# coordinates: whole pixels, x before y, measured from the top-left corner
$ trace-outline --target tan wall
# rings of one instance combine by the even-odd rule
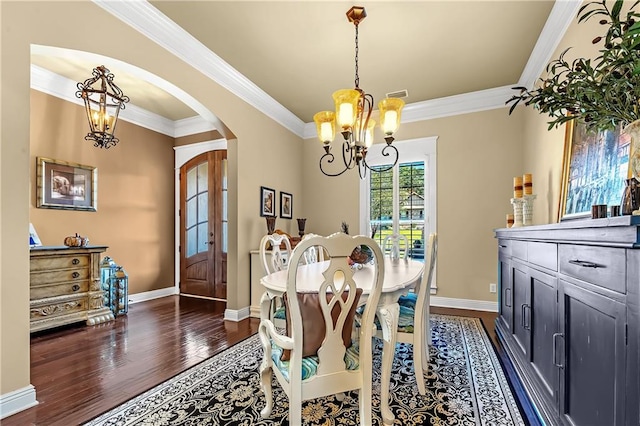
[[[525,154],[524,163],[527,170],[534,174],[534,191],[537,195],[534,206],[534,224],[554,223],[558,221],[558,213],[562,180],[562,167],[566,125],[548,130],[549,116],[541,114],[533,108],[517,107],[526,111],[524,132],[525,138]],[[596,58],[598,50],[603,44],[594,45],[590,42],[598,35],[602,35],[605,27],[599,24],[597,15],[588,21],[578,24],[574,22],[568,29],[562,41],[550,58],[555,59],[570,46],[570,50],[566,53],[565,59],[570,62],[577,57]]]
[[[223,133],[229,140],[228,156],[229,160],[230,219],[228,281],[228,309],[237,309],[249,306],[249,251],[255,248],[260,237],[266,230],[264,220],[258,216],[258,200],[260,184],[292,193],[296,203],[301,193],[301,166],[297,160],[301,155],[301,139],[165,50],[89,1],[57,2],[2,2],[1,6],[1,88],[3,109],[0,124],[2,142],[0,154],[0,213],[0,280],[0,319],[0,395],[22,388],[29,384],[28,264],[29,252],[25,237],[30,219],[29,206],[33,199],[30,195],[30,172],[32,161],[29,144],[30,138],[30,44],[49,45],[91,52],[118,59],[151,72],[187,92],[218,117],[226,126]],[[110,36],[107,44],[101,32],[96,32],[94,28],[110,28]],[[91,232],[89,237],[97,244],[102,237]],[[290,221],[279,221],[285,229],[291,229]],[[57,241],[58,237],[43,234],[43,238]],[[71,152],[60,151],[60,156],[71,157]],[[140,151],[133,154],[140,156],[146,153]],[[95,163],[90,157],[85,163]]]
[[[31,89],[30,132],[30,202],[29,217],[44,245],[62,245],[65,237],[76,233],[89,238],[92,245],[105,245],[109,247],[106,253],[129,274],[129,293],[132,294],[174,286],[174,176],[171,172],[174,166],[173,138],[120,120],[115,134],[120,140],[120,144],[106,150],[94,147],[92,142],[83,140],[89,129],[83,107]],[[37,156],[97,167],[97,212],[36,208],[36,160]]]
[[[493,228],[504,227],[506,214],[513,210],[509,201],[513,193],[513,176],[523,174],[523,118],[520,112],[508,117],[506,107],[496,110],[420,122],[402,124],[396,138],[399,141],[437,135],[437,230],[439,238],[438,266],[437,271],[438,296],[454,298],[496,301],[496,295],[489,292],[489,283],[496,283],[496,244],[493,234]],[[338,178],[327,178],[320,173],[318,163],[322,150],[318,141],[306,139],[304,153],[304,202],[309,232],[328,233],[338,231],[342,219],[353,225],[359,224],[359,180],[357,171],[353,170]]]

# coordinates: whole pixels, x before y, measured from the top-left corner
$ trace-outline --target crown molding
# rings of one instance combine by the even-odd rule
[[[99,6],[138,31],[245,101],[300,137],[303,136],[304,122],[296,116],[200,42],[146,1],[119,2],[108,0],[92,0]]]
[[[145,0],[128,2],[115,2],[107,0],[92,0],[99,6],[173,54],[190,64],[204,74],[297,135],[305,139],[315,137],[315,124],[302,121],[209,49]],[[405,105],[402,122],[414,122],[506,107],[505,102],[513,95],[512,87],[516,85],[531,87],[542,73],[552,54],[559,44],[581,5],[582,0],[557,0],[538,39],[530,57],[517,84]]]
[[[531,89],[545,69],[553,53],[556,49],[564,36],[569,26],[576,16],[582,4],[582,0],[556,0],[549,16],[518,82],[518,86],[523,86]]]
[[[118,118],[131,123],[175,138],[208,131],[216,129],[211,123],[198,116],[176,121],[171,120],[132,104],[127,104],[121,110]],[[77,83],[58,74],[32,64],[31,69],[31,88],[84,107],[84,102],[74,94],[78,91]]]
[[[174,137],[180,137],[206,132],[216,130],[215,126],[203,119],[199,116],[194,116],[187,118],[183,119],[173,122],[174,126]]]

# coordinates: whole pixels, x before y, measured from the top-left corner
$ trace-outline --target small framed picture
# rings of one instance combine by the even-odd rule
[[[280,191],[280,217],[290,219],[292,218],[292,194]]]
[[[41,208],[74,210],[97,211],[97,168],[70,162],[55,160],[49,158],[37,157],[37,191],[36,207]]]
[[[260,189],[260,216],[275,216],[275,190],[267,187],[261,186]]]

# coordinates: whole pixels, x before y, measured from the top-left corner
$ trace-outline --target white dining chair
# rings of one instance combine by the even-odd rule
[[[409,242],[406,236],[402,234],[397,233],[393,233],[385,237],[383,241],[383,253],[390,256],[390,258],[396,260],[400,259],[407,260],[410,250]]]
[[[398,302],[400,309],[397,332],[397,343],[411,344],[414,364],[414,371],[419,392],[423,396],[426,392],[423,371],[428,370],[429,360],[429,351],[428,347],[431,342],[431,334],[429,320],[430,288],[437,256],[437,234],[433,233],[429,235],[425,256],[425,263],[422,276],[420,281],[413,291],[405,296],[401,296]],[[383,338],[381,328],[378,323],[376,337]]]
[[[272,392],[272,376],[288,396],[289,425],[302,425],[302,402],[308,400],[358,389],[360,425],[372,425],[372,343],[371,334],[376,307],[379,301],[384,277],[384,264],[381,249],[372,239],[362,236],[350,236],[339,232],[327,237],[315,236],[301,241],[293,252],[287,273],[287,289],[284,297],[287,308],[287,335],[280,334],[270,319],[262,319],[258,331],[265,354],[260,368],[262,389],[265,395],[266,402],[261,414],[264,418],[270,417],[274,403]],[[355,247],[363,244],[370,246],[375,260],[375,270],[366,286],[371,289],[364,306],[359,339],[352,341],[351,336],[353,317],[363,290],[356,287],[353,277],[354,271],[346,260]],[[320,287],[314,292],[299,292],[300,283],[306,281],[297,279],[298,269],[307,267],[302,260],[304,251],[311,246],[320,246],[329,253]]]
[[[431,291],[431,282],[433,278],[433,270],[436,263],[438,248],[438,237],[437,233],[431,233],[427,243],[425,261],[422,277],[415,288],[405,296],[401,296],[398,302],[400,313],[398,320],[398,330],[396,336],[396,343],[412,344],[413,348],[413,362],[414,372],[418,386],[418,392],[423,396],[426,392],[423,371],[427,371],[429,367],[429,346],[431,342],[431,329],[429,325],[429,303]],[[382,338],[382,330],[378,322],[377,326],[376,337]]]
[[[267,275],[277,271],[286,270],[288,266],[288,262],[291,258],[292,251],[290,241],[287,235],[276,233],[264,235],[261,240],[259,248],[260,256],[263,268],[264,274]],[[278,296],[260,303],[269,303],[269,308],[267,309],[270,318],[278,320],[279,325],[283,324],[286,315],[284,305]],[[284,251],[280,248],[284,243]]]
[[[323,247],[312,246],[303,251],[303,260],[305,264],[308,264],[317,262],[321,262],[325,260],[325,253]],[[306,234],[302,237],[302,240],[318,236],[317,234],[310,233]]]

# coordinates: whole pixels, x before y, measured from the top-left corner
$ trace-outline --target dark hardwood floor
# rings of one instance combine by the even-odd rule
[[[224,304],[203,299],[175,296],[130,305],[128,315],[119,317],[113,322],[91,327],[80,324],[33,334],[31,338],[31,384],[35,386],[39,405],[1,420],[2,426],[51,425],[69,426],[82,423],[118,405],[257,332],[258,320],[254,318],[244,320],[237,323],[223,320]],[[496,313],[432,307],[433,313],[479,317],[495,343],[494,321]]]

